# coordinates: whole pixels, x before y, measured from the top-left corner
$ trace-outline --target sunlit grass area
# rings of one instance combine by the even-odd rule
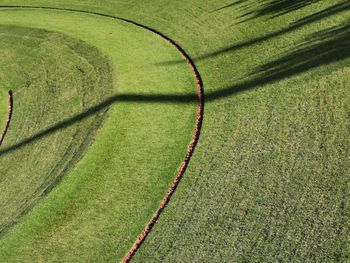
[[[181,56],[167,42],[144,30],[137,29],[117,21],[103,19],[92,15],[40,10],[2,11],[1,23],[7,25],[1,27],[3,38],[1,48],[5,58],[2,62],[4,72],[12,72],[3,79],[4,87],[13,86],[15,106],[13,118],[8,135],[0,150],[1,160],[1,221],[0,262],[19,262],[44,260],[65,262],[112,261],[123,256],[155,209],[177,171],[191,137],[196,113],[196,100],[176,101],[166,98],[196,92],[195,80],[186,65],[180,65],[175,69],[158,68],[155,64],[168,59],[176,59]]]
[[[134,262],[348,262],[350,258],[349,246],[350,126],[350,3],[344,0],[182,1],[90,1],[13,0],[0,1],[1,5],[26,5],[74,9],[102,13],[129,19],[158,30],[176,41],[191,57],[198,68],[204,83],[205,99],[205,115],[200,141],[183,180],[149,236],[134,257]],[[6,142],[0,149],[0,204],[1,215],[0,262],[114,262],[120,260],[136,239],[159,203],[185,154],[193,129],[196,111],[196,85],[188,65],[170,44],[147,30],[114,19],[83,13],[59,10],[1,8],[0,13],[0,55],[0,112],[3,116],[7,110],[7,90],[10,86],[15,92],[15,115]]]

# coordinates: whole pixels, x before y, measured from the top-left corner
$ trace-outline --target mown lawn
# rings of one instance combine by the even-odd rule
[[[208,1],[124,1],[33,1],[1,1],[2,4],[26,4],[67,7],[108,13],[134,20],[160,30],[177,41],[193,58],[204,80],[206,99],[205,118],[200,142],[183,182],[146,242],[136,254],[135,262],[346,262],[350,260],[349,246],[350,126],[350,101],[348,89],[350,85],[350,45],[349,2],[344,0],[321,0]],[[0,243],[1,253],[24,255],[39,256],[31,248],[40,249],[42,259],[67,262],[81,258],[86,261],[117,261],[136,237],[138,231],[147,220],[163,193],[160,188],[157,194],[150,189],[147,196],[154,200],[154,206],[137,219],[137,215],[148,202],[139,197],[137,206],[129,206],[130,216],[136,219],[109,230],[108,235],[98,230],[100,224],[110,225],[107,211],[93,225],[94,217],[86,218],[84,227],[63,222],[54,235],[44,227],[34,234],[27,231],[26,223],[18,224]],[[56,28],[96,45],[103,39],[109,39],[109,35],[100,28],[92,34],[96,39],[91,40],[83,30],[71,30],[68,26],[73,16],[67,14],[64,19],[57,19]],[[176,76],[181,68],[186,72],[185,64],[176,54],[158,58],[155,70],[170,71]],[[116,68],[129,55],[140,59],[149,53],[142,44],[129,52],[113,51],[120,56],[115,62]],[[130,185],[123,185],[129,197],[139,193],[133,186],[138,174],[131,170]],[[53,200],[65,186],[64,180],[46,200]],[[46,206],[44,201],[25,222],[34,222],[35,213]],[[54,202],[47,201],[53,208],[44,210],[48,217],[57,210]],[[133,29],[132,40],[142,35],[143,30]],[[1,23],[13,21],[13,13],[6,11],[8,15]],[[163,127],[169,128],[169,136],[175,128],[170,120]],[[140,73],[144,70],[133,66],[134,61],[129,61],[129,67]],[[86,239],[104,245],[88,247]],[[114,45],[110,44],[101,50],[107,54]],[[78,167],[87,166],[86,174],[93,170],[82,161]],[[133,160],[140,164],[147,154]],[[94,206],[104,202],[100,199],[95,199]],[[143,79],[152,79],[147,71]],[[124,125],[118,118],[113,124]],[[43,10],[35,17],[45,17]],[[107,119],[104,129],[111,127]],[[89,152],[98,148],[94,143]],[[38,237],[36,242],[32,241],[32,235]],[[119,245],[103,246],[110,242]],[[151,46],[160,43],[157,38]],[[170,78],[168,84],[178,81]],[[173,172],[177,165],[174,157]],[[90,233],[82,237],[83,230]],[[33,21],[24,23],[34,26]],[[146,109],[154,110],[153,104]],[[182,104],[175,109],[184,109]],[[145,111],[143,103],[139,109]],[[99,145],[99,135],[95,143]],[[182,157],[178,151],[178,161]],[[109,203],[106,207],[114,207]]]
[[[0,166],[1,172],[0,189],[1,221],[0,262],[36,262],[42,260],[52,262],[109,262],[121,258],[149,219],[150,214],[154,211],[174,176],[185,153],[193,131],[196,111],[196,100],[176,101],[167,98],[184,94],[196,92],[195,81],[187,65],[180,65],[175,69],[161,69],[155,64],[168,59],[182,58],[169,44],[153,34],[122,22],[91,15],[57,11],[31,10],[2,10],[1,15],[1,32],[2,72],[10,72],[2,79],[4,87],[13,87],[15,103],[14,117],[6,141],[0,149]]]
[[[0,91],[0,125],[1,133],[4,128],[6,122],[7,116],[8,101],[7,92],[6,88],[2,88]]]

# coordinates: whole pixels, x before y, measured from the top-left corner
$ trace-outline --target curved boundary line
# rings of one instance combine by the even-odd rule
[[[0,140],[0,146],[1,146],[3,142],[8,130],[10,126],[11,118],[12,120],[13,106],[13,94],[11,90],[9,91],[8,92],[8,110],[6,124],[4,129],[1,135]]]
[[[126,263],[130,262],[132,258],[150,233],[161,214],[170,201],[171,198],[175,192],[190,162],[190,160],[194,152],[196,146],[199,140],[204,114],[204,95],[203,82],[199,72],[190,56],[185,51],[182,47],[169,37],[168,37],[159,31],[147,26],[131,20],[111,15],[90,11],[67,8],[34,6],[22,6],[10,5],[8,6],[0,6],[3,9],[9,8],[26,9],[38,9],[57,10],[84,13],[116,19],[145,29],[154,33],[162,38],[172,45],[176,49],[177,49],[188,65],[191,69],[192,73],[195,78],[197,83],[198,105],[195,126],[190,145],[188,147],[186,155],[179,168],[176,176],[156,211],[153,215],[150,220],[127,253],[126,253],[121,262]]]
[[[158,208],[154,214],[149,222],[139,236],[132,247],[124,257],[121,262],[126,263],[130,262],[130,261],[147,237],[163,211],[163,209],[167,206],[176,190],[189,164],[191,158],[194,152],[196,146],[199,140],[203,120],[204,110],[204,94],[203,83],[200,75],[194,63],[186,52],[174,41],[160,33],[154,30],[150,30],[157,34],[165,39],[179,51],[190,67],[195,78],[197,82],[198,104],[197,114],[196,118],[195,127],[192,137],[192,140],[189,146],[186,154],[184,159],[181,164],[177,174],[166,194],[162,200]]]

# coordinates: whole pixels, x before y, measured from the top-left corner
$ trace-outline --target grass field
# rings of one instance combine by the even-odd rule
[[[6,88],[4,88],[0,90],[0,124],[1,130],[3,127],[1,125],[5,126],[7,111],[8,105],[8,101],[7,92]]]
[[[205,99],[204,123],[199,144],[181,184],[151,233],[134,258],[134,262],[346,262],[350,261],[350,83],[350,5],[347,0],[179,1],[105,1],[1,0],[0,5],[27,5],[77,9],[113,15],[131,20],[158,30],[176,41],[192,57],[204,81]],[[152,215],[177,171],[193,132],[196,110],[196,83],[187,64],[172,46],[154,33],[122,21],[90,14],[63,10],[0,8],[0,127],[6,118],[8,88],[14,91],[14,119],[0,152],[0,262],[115,262],[123,257]]]
[[[17,83],[8,82],[3,85],[21,87],[14,90],[15,112],[10,131],[1,151],[1,177],[1,210],[7,212],[2,215],[1,261],[16,262],[45,260],[52,261],[112,261],[124,254],[149,218],[169,185],[185,152],[193,130],[197,102],[181,103],[146,100],[160,94],[181,94],[195,91],[196,87],[191,73],[185,64],[171,70],[163,70],[153,65],[165,59],[179,59],[179,54],[171,46],[145,30],[139,30],[124,24],[85,14],[76,15],[65,12],[35,11],[3,11],[1,18],[3,24],[13,24],[3,29],[8,49],[3,45],[3,53],[10,58],[2,61],[6,67],[21,67],[17,70],[4,68],[5,72],[10,71],[17,76],[23,76],[23,82]],[[22,222],[9,230],[10,226],[20,219],[44,196],[48,197],[32,210]],[[68,34],[80,37],[84,42],[57,33],[63,27]],[[123,94],[136,94],[134,101],[122,102]],[[113,72],[108,60],[116,62],[118,74]],[[78,166],[74,167],[90,145],[93,139],[93,144]],[[88,29],[100,27],[100,36]],[[47,196],[50,191],[59,182],[59,186]],[[47,32],[30,28],[46,28]],[[125,57],[122,51],[133,54]],[[12,26],[26,25],[25,29]],[[33,15],[41,18],[32,21]],[[94,43],[100,50],[90,46]],[[14,52],[22,49],[24,54]],[[18,36],[25,40],[18,42]],[[56,21],[66,21],[65,25]],[[122,103],[117,103],[120,95]],[[98,129],[103,121],[103,129]]]

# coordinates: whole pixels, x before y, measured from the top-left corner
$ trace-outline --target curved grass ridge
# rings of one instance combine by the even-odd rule
[[[0,22],[1,46],[0,51],[2,59],[1,69],[3,86],[11,87],[14,95],[15,102],[11,125],[4,141],[0,148],[0,243],[15,228],[17,224],[31,212],[33,208],[48,196],[55,189],[83,158],[89,150],[88,146],[93,144],[98,133],[105,123],[109,115],[106,110],[98,109],[89,115],[78,115],[86,112],[93,106],[113,94],[114,87],[112,66],[107,57],[97,48],[83,40],[57,32],[51,30],[29,27],[25,25],[11,25]],[[5,90],[1,111],[0,133],[4,126],[7,113],[7,90]],[[14,165],[18,160],[22,160],[20,165]],[[53,144],[52,141],[59,141],[59,144]],[[7,261],[0,258],[1,262]]]
[[[203,120],[204,110],[204,94],[203,83],[200,75],[194,63],[186,52],[177,44],[172,40],[158,32],[154,30],[151,30],[167,40],[179,51],[190,67],[195,78],[197,82],[198,106],[195,127],[194,132],[192,136],[192,140],[189,146],[185,157],[180,167],[176,176],[156,211],[153,215],[151,219],[128,252],[124,257],[121,262],[126,263],[130,262],[132,258],[150,233],[154,225],[169,202],[172,196],[175,192],[189,164],[191,158],[194,152],[196,146],[199,140]]]
[[[123,258],[121,262],[124,263],[130,262],[132,258],[150,233],[155,223],[156,223],[164,209],[169,203],[171,198],[175,192],[189,164],[200,136],[204,113],[204,95],[203,82],[199,72],[193,61],[183,48],[173,40],[157,30],[128,19],[101,13],[89,11],[67,8],[50,7],[14,5],[6,6],[1,5],[0,8],[12,8],[37,9],[58,10],[90,14],[115,19],[143,28],[156,34],[171,44],[174,48],[178,50],[181,55],[191,69],[192,73],[196,80],[197,86],[197,101],[198,105],[195,126],[191,142],[188,147],[186,154],[179,168],[176,176],[159,206],[133,245]]]
[[[3,142],[9,128],[12,116],[13,110],[13,94],[11,90],[9,91],[8,92],[8,110],[6,124],[4,129],[1,135],[0,140],[0,146],[1,146]]]

